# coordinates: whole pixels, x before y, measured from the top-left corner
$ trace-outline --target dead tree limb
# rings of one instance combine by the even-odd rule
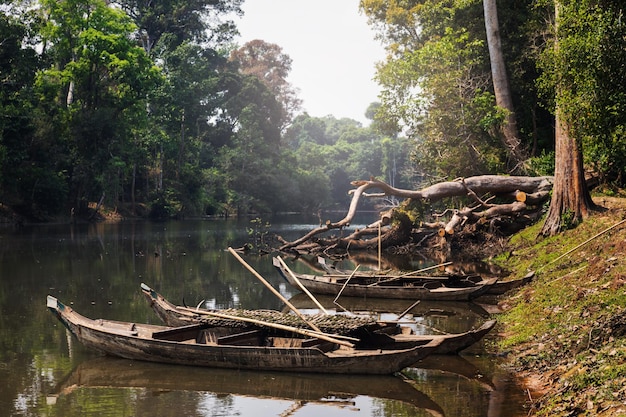
[[[498,176],[494,175],[483,175],[438,183],[419,190],[409,190],[396,188],[372,177],[369,181],[357,181],[351,182],[356,188],[348,192],[353,196],[346,216],[338,222],[327,221],[325,225],[315,228],[300,238],[292,242],[284,242],[278,250],[285,251],[300,247],[314,237],[323,233],[349,226],[355,215],[361,197],[380,197],[391,196],[423,202],[430,203],[453,197],[469,197],[476,202],[478,206],[452,210],[453,214],[447,222],[437,221],[433,223],[425,220],[421,221],[421,228],[436,224],[439,236],[451,235],[458,226],[467,223],[484,222],[498,216],[514,216],[524,212],[530,206],[541,204],[547,200],[552,184],[553,177]],[[394,213],[385,213],[380,219],[363,230],[355,232],[346,238],[327,238],[321,245],[327,247],[332,246],[338,248],[370,248],[378,245],[378,238],[364,239],[375,228],[389,223]],[[381,243],[398,244],[403,239],[407,239],[407,230],[411,230],[405,219],[398,217],[395,224],[385,228],[385,233],[380,237]],[[509,203],[492,203],[496,197],[502,200],[514,200]],[[380,193],[365,193],[371,189],[378,189]]]

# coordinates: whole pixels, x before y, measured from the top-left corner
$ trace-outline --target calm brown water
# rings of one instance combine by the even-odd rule
[[[460,416],[525,417],[524,394],[493,357],[485,354],[482,343],[461,357],[432,358],[418,367],[407,369],[405,378],[385,377],[336,376],[214,370],[143,363],[102,357],[85,349],[72,339],[47,310],[45,305],[46,295],[51,294],[88,317],[159,323],[138,289],[143,281],[176,303],[194,305],[203,300],[207,306],[282,309],[282,303],[224,250],[229,246],[237,247],[249,241],[250,222],[189,220],[169,223],[132,223],[85,225],[53,225],[0,230],[0,416],[308,416]],[[420,303],[408,318],[415,318],[417,328],[429,333],[431,326],[446,331],[464,331],[485,321],[488,314],[474,303]],[[307,302],[293,289],[285,284],[271,265],[271,258],[246,256],[245,260],[287,297],[307,309]],[[341,304],[351,310],[374,309],[384,316],[402,311],[412,303],[379,302],[374,304],[345,299]],[[288,219],[272,221],[271,228],[289,238],[297,237],[315,225]],[[295,264],[293,269],[304,269],[305,265]]]

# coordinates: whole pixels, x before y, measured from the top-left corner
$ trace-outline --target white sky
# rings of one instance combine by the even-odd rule
[[[236,40],[241,45],[255,39],[276,44],[292,59],[292,69],[288,80],[299,92],[299,98],[303,100],[302,109],[314,117],[322,117],[330,114],[338,118],[348,117],[359,121],[366,125],[369,121],[363,116],[369,104],[377,100],[379,86],[372,80],[375,73],[375,63],[384,60],[384,51],[382,45],[374,39],[374,33],[367,24],[367,18],[358,11],[359,0],[246,0],[242,7],[245,14],[243,18],[233,18],[242,36]]]

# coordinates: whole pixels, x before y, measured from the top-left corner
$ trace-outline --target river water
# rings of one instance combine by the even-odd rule
[[[484,353],[492,335],[460,356],[433,357],[404,372],[404,376],[373,377],[227,371],[144,363],[105,357],[82,348],[45,308],[48,293],[88,317],[138,322],[159,323],[140,292],[140,283],[146,283],[175,303],[213,307],[283,309],[284,305],[225,249],[230,246],[237,248],[268,231],[293,239],[318,225],[292,216],[265,223],[231,220],[190,220],[162,223],[136,222],[82,225],[63,224],[0,228],[0,416],[256,416],[361,416],[382,417],[401,416],[514,417],[526,415],[524,392],[516,386],[514,379],[500,366],[497,356]],[[484,307],[476,303],[421,303],[408,315],[424,333],[438,330],[456,332],[479,326],[489,317]],[[272,265],[270,256],[244,256],[245,260],[297,307],[309,312],[310,302],[284,282]],[[341,299],[340,304],[351,311],[372,310],[385,319],[405,310],[412,302]],[[307,270],[305,263],[288,260],[295,270]]]

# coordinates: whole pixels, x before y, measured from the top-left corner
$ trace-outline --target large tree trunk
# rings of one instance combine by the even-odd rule
[[[589,212],[596,207],[592,200],[585,181],[582,152],[575,138],[571,137],[568,125],[557,107],[555,138],[556,142],[555,159],[555,173],[551,204],[541,234],[546,235],[554,235],[570,225],[578,223],[588,216]]]
[[[512,172],[523,172],[523,163],[526,158],[526,153],[523,148],[519,137],[509,82],[502,51],[497,10],[496,0],[483,0],[484,15],[486,32],[490,58],[493,83],[497,106],[507,110],[507,116],[505,122],[502,127],[502,131],[504,143],[507,148]]]
[[[570,126],[568,121],[559,105],[559,96],[567,86],[560,84],[556,88],[556,108],[555,115],[556,119],[555,136],[555,172],[553,190],[550,208],[541,232],[544,236],[555,235],[563,229],[579,222],[589,215],[590,211],[597,208],[590,195],[584,176],[583,157],[581,148],[575,137],[571,135]],[[558,0],[555,3],[555,11],[556,33],[558,34],[559,6]],[[557,34],[555,41],[555,47],[558,52],[559,42]]]

